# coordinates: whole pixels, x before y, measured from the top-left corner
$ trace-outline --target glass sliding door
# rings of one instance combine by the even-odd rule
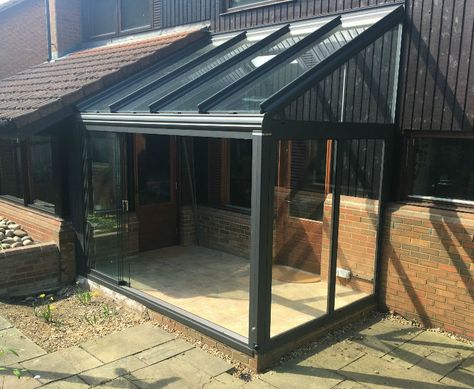
[[[125,273],[124,257],[127,251],[127,233],[126,235],[128,203],[126,199],[126,175],[124,137],[120,134],[111,133],[89,132],[87,141],[88,171],[89,194],[87,207],[86,228],[88,239],[88,251],[89,267],[113,279],[122,284],[129,275]]]

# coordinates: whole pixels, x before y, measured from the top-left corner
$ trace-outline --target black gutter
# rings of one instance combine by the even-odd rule
[[[339,67],[345,63],[355,55],[375,41],[389,30],[394,27],[402,21],[404,17],[404,7],[400,6],[361,33],[351,41],[325,59],[321,62],[275,93],[260,104],[261,109],[261,113],[268,112],[272,113],[276,111],[286,104],[302,94],[312,86],[326,77]]]
[[[200,64],[236,44],[246,38],[246,32],[242,32],[216,47],[169,73],[153,81],[133,92],[123,97],[110,105],[110,112],[115,113],[130,102],[142,96],[152,90],[168,82],[194,67]]]
[[[191,81],[154,102],[149,107],[151,112],[157,112],[162,105],[165,105],[183,96],[191,90],[201,85],[215,77],[218,74],[222,73],[226,70],[261,50],[265,47],[275,42],[276,40],[290,31],[290,25],[287,24],[264,38],[238,54],[217,66],[215,68],[201,76]]]
[[[219,102],[233,94],[237,90],[249,84],[282,63],[289,60],[303,50],[309,45],[330,32],[335,28],[341,24],[341,17],[339,16],[333,19],[305,37],[283,52],[279,54],[264,64],[232,84],[200,103],[198,106],[200,113],[207,113],[209,109]]]

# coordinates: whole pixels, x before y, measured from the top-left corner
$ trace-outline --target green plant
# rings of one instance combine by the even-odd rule
[[[96,315],[89,316],[86,314],[85,313],[84,317],[87,322],[89,325],[93,325],[97,324],[98,320]]]
[[[38,295],[39,305],[36,305],[36,303],[33,303],[33,310],[36,317],[40,317],[44,319],[47,323],[52,323],[53,321],[53,310],[55,310],[55,306],[52,303],[54,300],[53,296],[48,299],[47,300],[45,294]]]
[[[0,374],[3,372],[9,372],[19,379],[22,377],[22,372],[25,371],[17,368],[9,369],[5,367],[0,364]],[[11,354],[16,356],[19,357],[19,355],[14,349],[8,348],[0,348],[0,359],[6,360],[5,359],[7,354]],[[1,383],[0,388],[4,387],[5,380],[5,376],[4,375]]]
[[[93,294],[91,291],[83,290],[79,289],[76,296],[77,296],[78,300],[84,305],[90,304],[92,300]]]

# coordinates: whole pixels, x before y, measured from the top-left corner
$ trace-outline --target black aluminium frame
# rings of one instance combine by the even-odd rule
[[[111,114],[101,115],[83,114],[82,119],[88,131],[101,131],[184,136],[209,137],[248,139],[252,140],[253,154],[251,232],[251,249],[249,319],[249,335],[247,339],[224,328],[169,304],[126,286],[119,286],[116,281],[94,270],[89,270],[88,277],[92,280],[104,284],[110,288],[140,302],[146,306],[241,352],[251,355],[255,353],[266,353],[288,343],[317,331],[320,327],[366,308],[376,305],[380,286],[380,258],[382,241],[383,211],[387,192],[391,143],[395,132],[395,124],[370,124],[288,121],[271,119],[266,115],[255,115],[242,119],[240,124],[236,122],[236,115],[221,115],[215,118],[215,125],[205,128],[199,123],[178,123],[178,119],[159,123],[157,115],[143,115],[128,121],[123,114],[121,119]],[[339,225],[337,215],[333,215],[330,265],[331,269],[328,293],[328,312],[323,316],[271,338],[270,334],[271,316],[273,200],[274,194],[277,141],[286,139],[328,139],[335,140],[335,167],[341,166],[341,154],[338,149],[339,141],[362,139],[379,139],[384,141],[383,156],[383,170],[381,174],[381,189],[379,205],[379,221],[377,229],[375,289],[374,294],[366,297],[341,309],[334,310],[335,288],[335,270],[337,258],[337,233]],[[340,195],[339,190],[335,189],[333,196],[335,205]],[[208,123],[214,121],[207,114],[205,119]],[[339,208],[334,206],[333,213]]]
[[[289,99],[282,98],[282,93],[278,92],[262,103],[267,109],[267,113],[250,115],[215,114],[173,115],[144,113],[140,114],[100,114],[82,113],[81,118],[88,131],[104,131],[128,133],[143,133],[164,135],[251,139],[253,153],[252,190],[249,325],[248,339],[243,338],[215,324],[183,311],[178,308],[123,286],[118,286],[105,279],[109,286],[155,310],[232,347],[247,354],[266,353],[286,344],[309,335],[332,321],[361,310],[376,305],[380,286],[380,261],[384,208],[388,184],[391,146],[395,131],[394,124],[320,122],[309,122],[271,119],[271,114],[277,112]],[[332,232],[328,292],[328,309],[325,315],[274,337],[270,338],[271,312],[272,262],[274,194],[277,142],[284,139],[326,139],[335,141],[333,165],[336,172],[336,182],[333,198]],[[340,193],[340,172],[341,160],[340,143],[345,140],[379,139],[383,141],[382,157],[383,161],[379,190],[379,219],[377,227],[375,286],[373,294],[341,309],[334,310],[336,267],[339,223],[337,216]],[[403,21],[403,8],[399,7],[377,23],[368,33],[362,33],[357,41],[349,43],[323,64],[312,69],[284,88],[286,96],[292,96],[308,87],[326,73],[327,69],[339,66],[359,50],[372,43],[374,38]],[[92,279],[103,282],[104,278],[94,271],[89,274]],[[337,24],[337,18],[331,22]]]

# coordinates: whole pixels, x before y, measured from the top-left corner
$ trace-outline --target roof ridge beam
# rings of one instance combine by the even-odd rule
[[[110,112],[116,112],[126,105],[150,91],[177,77],[192,68],[211,58],[246,38],[246,32],[244,31],[231,38],[225,42],[194,59],[165,75],[145,85],[137,90],[130,93],[109,105]]]
[[[397,25],[403,21],[404,13],[404,7],[400,6],[382,18],[332,54],[311,69],[310,69],[265,100],[260,105],[261,113],[267,112],[271,113],[276,111],[286,104],[306,91],[311,86],[322,80],[329,75],[333,71],[342,65]]]
[[[274,42],[279,38],[290,31],[290,25],[287,24],[280,28],[254,44],[216,67],[210,71],[200,76],[161,98],[149,105],[150,112],[156,112],[160,107],[173,101],[186,94],[191,89],[196,88],[215,76],[217,74],[221,73],[264,48]]]
[[[280,64],[283,63],[299,53],[309,45],[322,37],[341,25],[341,16],[337,16],[316,30],[306,36],[292,46],[268,61],[245,76],[215,94],[199,104],[198,107],[200,113],[207,113],[209,109],[235,92],[236,88],[241,88],[249,84]]]

